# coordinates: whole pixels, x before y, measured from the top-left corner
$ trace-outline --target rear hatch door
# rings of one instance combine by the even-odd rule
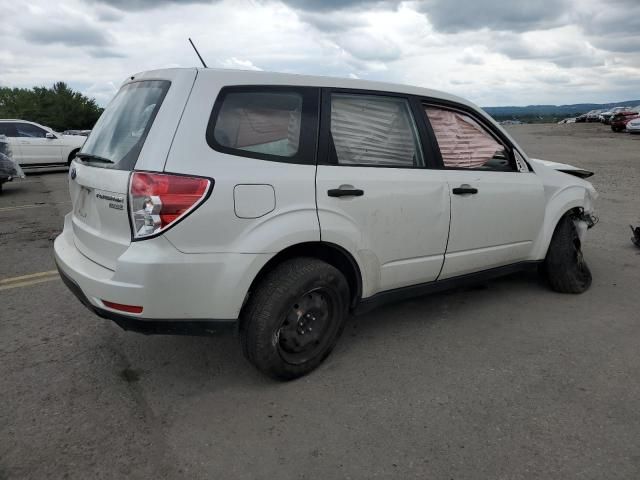
[[[70,174],[70,194],[73,205],[72,222],[76,247],[88,258],[109,269],[114,270],[118,259],[131,243],[131,232],[128,208],[128,189],[131,172],[135,170],[162,172],[175,132],[197,74],[196,69],[173,69],[148,72],[134,76],[124,84],[102,114],[71,167]]]

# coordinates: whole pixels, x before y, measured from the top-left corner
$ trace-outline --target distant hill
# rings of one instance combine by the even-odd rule
[[[540,105],[518,106],[490,107],[482,107],[486,112],[497,120],[515,119],[519,120],[532,122],[547,121],[556,121],[568,117],[573,117],[592,110],[599,109],[607,109],[619,106],[636,106],[640,105],[640,100],[629,100],[629,101],[601,104],[589,103],[565,105]]]

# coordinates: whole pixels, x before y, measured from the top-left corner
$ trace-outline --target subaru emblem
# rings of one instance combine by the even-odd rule
[[[77,175],[76,168],[74,167],[71,168],[70,176],[72,180],[76,178]]]

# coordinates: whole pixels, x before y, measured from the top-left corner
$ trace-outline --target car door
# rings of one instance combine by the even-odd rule
[[[451,220],[450,231],[443,269],[439,278],[444,279],[525,261],[530,259],[534,241],[543,223],[545,202],[544,189],[541,181],[512,146],[480,117],[470,112],[429,104],[423,105],[430,128],[438,144],[440,156],[451,194]]]
[[[22,164],[26,166],[35,165],[46,165],[63,163],[62,156],[62,141],[56,136],[53,138],[47,138],[46,134],[50,132],[36,125],[28,123],[17,122],[16,126],[18,137],[18,142],[21,148],[22,160]]]
[[[5,135],[9,144],[11,151],[12,158],[19,164],[22,164],[22,156],[20,147],[19,142],[17,136],[17,131],[15,127],[15,123],[11,122],[0,122],[0,135]]]
[[[343,246],[356,256],[363,272],[363,298],[382,291],[433,281],[437,278],[442,266],[449,227],[449,194],[444,171],[429,168],[434,156],[428,143],[422,141],[415,119],[416,112],[420,114],[419,105],[406,96],[345,90],[325,89],[322,93],[322,118],[316,184],[317,207],[322,240]]]

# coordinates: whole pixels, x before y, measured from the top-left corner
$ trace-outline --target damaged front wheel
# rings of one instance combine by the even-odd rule
[[[588,289],[592,282],[592,275],[581,250],[581,242],[574,219],[569,215],[565,215],[559,222],[553,235],[542,270],[553,290],[562,293],[582,293]]]

